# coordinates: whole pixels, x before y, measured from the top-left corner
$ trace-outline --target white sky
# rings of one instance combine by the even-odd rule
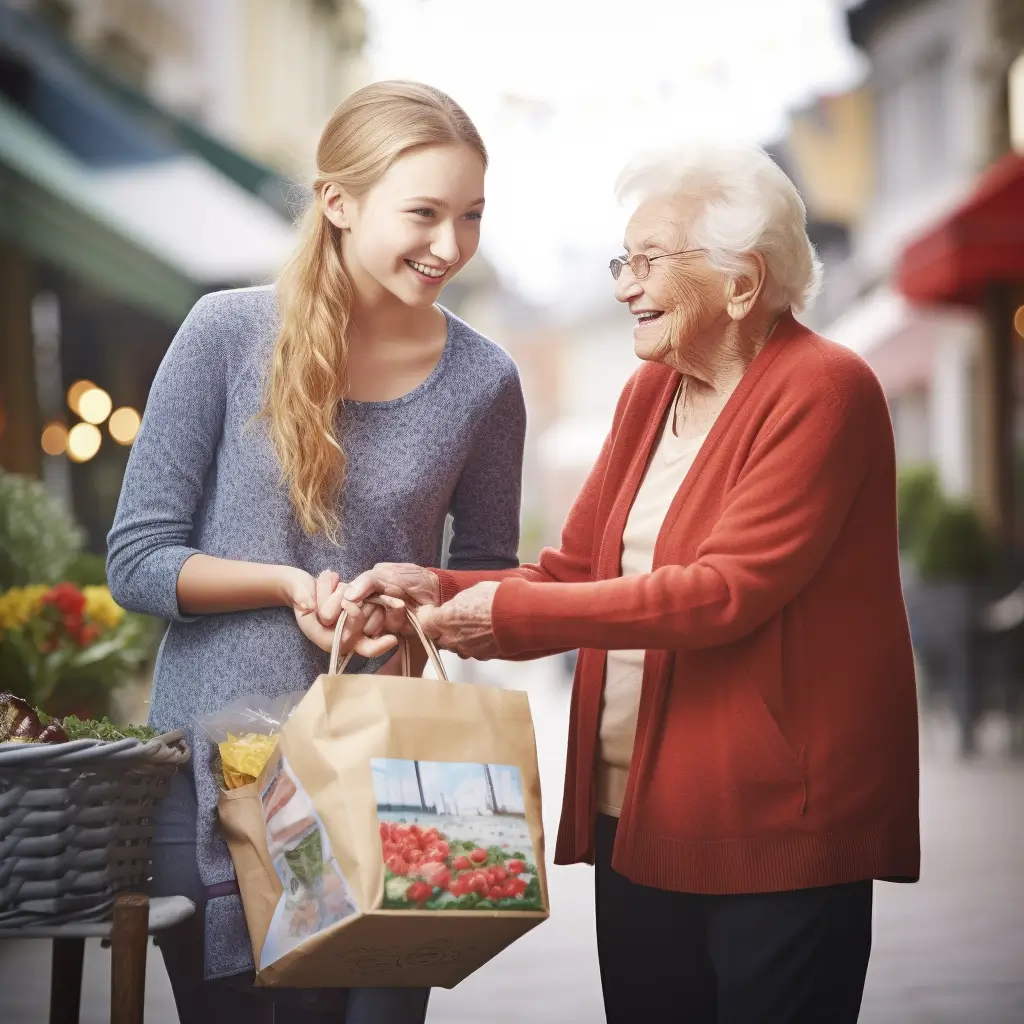
[[[557,302],[566,287],[575,287],[583,260],[601,265],[620,250],[624,214],[611,195],[617,172],[637,150],[671,145],[688,138],[729,137],[769,142],[783,133],[786,110],[856,81],[861,63],[846,39],[839,0],[513,0],[363,0],[371,18],[370,65],[373,78],[405,77],[426,81],[451,93],[477,123],[491,154],[483,249],[510,281],[534,300]]]

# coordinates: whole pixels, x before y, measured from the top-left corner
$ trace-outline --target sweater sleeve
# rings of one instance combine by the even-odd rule
[[[526,423],[526,409],[518,373],[513,363],[508,369],[501,379],[483,415],[478,436],[455,489],[450,509],[453,519],[453,534],[449,551],[448,566],[454,570],[501,570],[518,566],[522,470]]]
[[[694,649],[732,642],[751,632],[790,602],[815,574],[839,534],[874,458],[893,458],[893,442],[883,393],[866,367],[837,394],[825,381],[818,392],[792,403],[752,451],[715,524],[690,565],[665,565],[648,574],[591,583],[538,586],[523,579],[508,580],[499,588],[494,605],[495,631],[502,657],[559,646],[617,649]]]
[[[226,365],[220,320],[210,295],[200,299],[180,327],[157,371],[149,394],[140,430],[132,446],[113,525],[108,537],[107,576],[112,595],[121,607],[171,620],[187,620],[178,607],[176,584],[181,565],[198,550],[190,544],[194,517],[202,498],[204,481],[222,435],[226,398]]]

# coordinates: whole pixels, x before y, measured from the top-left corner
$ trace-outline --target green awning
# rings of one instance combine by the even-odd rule
[[[29,251],[34,256],[134,306],[144,309],[174,325],[179,324],[201,293],[197,284],[133,234],[131,226],[118,217],[116,206],[98,198],[88,170],[0,93],[0,237]]]

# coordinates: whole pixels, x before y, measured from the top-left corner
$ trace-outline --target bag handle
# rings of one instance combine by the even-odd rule
[[[435,644],[425,634],[413,609],[407,605],[406,610],[407,619],[425,650],[432,665],[440,680],[450,682],[440,658]],[[350,652],[339,662],[342,631],[347,619],[347,612],[343,609],[336,623],[328,670],[329,675],[342,674],[355,653]],[[409,640],[402,635],[398,640],[402,658],[402,671],[405,676],[411,675],[411,664],[409,646]],[[384,605],[382,602],[371,597],[367,599],[367,603]]]

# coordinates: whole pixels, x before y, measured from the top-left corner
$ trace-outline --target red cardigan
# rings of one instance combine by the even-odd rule
[[[565,524],[560,550],[546,549],[537,564],[502,573],[439,572],[444,600],[481,579],[501,579],[492,614],[501,657],[536,657],[566,649],[581,648],[573,691],[563,807],[555,863],[593,862],[593,772],[607,649],[647,649],[636,738],[613,857],[614,868],[637,883],[686,892],[733,893],[787,890],[873,878],[912,881],[919,877],[918,744],[915,674],[898,569],[893,436],[885,399],[875,376],[857,355],[812,333],[787,315],[752,364],[719,417],[670,508],[658,539],[652,573],[622,579],[619,563],[625,522],[680,375],[659,364],[646,364],[630,379],[620,398],[610,435]]]

